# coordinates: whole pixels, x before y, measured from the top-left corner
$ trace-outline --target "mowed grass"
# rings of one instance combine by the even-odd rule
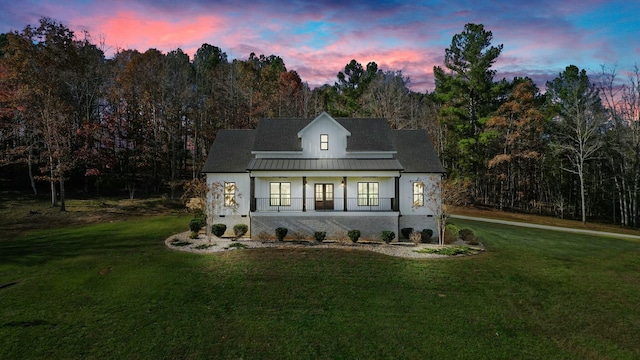
[[[423,359],[427,358],[498,359],[640,359],[640,308],[640,242],[629,241],[455,220],[457,226],[473,228],[488,249],[482,255],[433,260],[411,260],[346,249],[252,249],[205,255],[171,251],[164,246],[164,239],[187,228],[189,217],[173,215],[35,232],[0,240],[0,359],[62,358],[67,359],[200,359],[204,358],[285,359]]]

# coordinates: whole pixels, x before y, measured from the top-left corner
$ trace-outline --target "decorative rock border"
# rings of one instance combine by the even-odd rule
[[[439,245],[431,244],[424,244],[416,245],[406,242],[386,244],[382,243],[346,243],[327,241],[320,243],[305,240],[295,241],[286,240],[282,242],[275,240],[263,241],[244,238],[235,241],[225,238],[218,238],[212,235],[210,242],[205,235],[201,235],[196,239],[191,239],[189,230],[187,232],[176,234],[166,239],[165,244],[171,249],[179,251],[202,253],[211,253],[236,250],[235,246],[251,249],[252,248],[321,248],[352,249],[377,252],[383,254],[396,257],[420,259],[429,258],[444,258],[449,256],[435,254],[415,252],[418,250],[428,248],[437,248]],[[477,250],[476,254],[485,250],[480,246],[473,246],[472,248]]]

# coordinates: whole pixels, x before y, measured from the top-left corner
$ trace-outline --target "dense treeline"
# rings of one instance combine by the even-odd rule
[[[133,197],[140,193],[165,193],[173,197],[185,180],[196,178],[219,128],[253,128],[261,117],[313,117],[325,110],[334,116],[385,117],[392,128],[426,128],[451,176],[466,184],[467,202],[504,209],[608,221],[630,226],[639,226],[638,206],[640,159],[640,71],[634,69],[622,87],[614,70],[605,69],[589,78],[585,72],[572,64],[547,85],[543,95],[530,78],[493,80],[497,73],[491,69],[503,47],[491,45],[492,34],[481,25],[467,24],[462,33],[454,35],[450,48],[445,49],[445,66],[433,68],[436,80],[434,93],[411,92],[409,80],[399,71],[381,70],[374,61],[363,66],[354,59],[338,72],[335,83],[311,89],[294,70],[287,69],[281,57],[250,54],[246,60],[229,60],[223,49],[204,43],[191,60],[180,48],[165,54],[157,50],[120,50],[109,60],[85,32],[79,37],[63,25],[44,17],[37,26],[27,26],[24,30],[0,35],[0,167],[28,181],[35,194],[41,183],[48,183],[52,204],[64,207],[66,186],[85,195],[123,193]]]

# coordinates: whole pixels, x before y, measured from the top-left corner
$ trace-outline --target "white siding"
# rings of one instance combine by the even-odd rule
[[[304,129],[302,140],[303,153],[302,157],[307,158],[343,158],[347,156],[346,150],[347,144],[347,136],[348,132],[338,123],[328,118],[322,118],[314,122]],[[321,150],[320,138],[323,134],[328,135],[328,150]]]
[[[425,184],[424,189],[425,195],[436,180],[440,178],[441,175],[437,174],[431,174],[423,173],[419,174],[413,173],[408,174],[404,173],[400,179],[400,212],[404,215],[433,215],[433,212],[430,208],[427,197],[424,200],[424,206],[413,206],[413,183],[419,181],[423,182]]]
[[[213,215],[248,215],[250,209],[249,205],[250,199],[250,179],[248,173],[207,173],[207,183],[210,189],[212,189],[212,183],[218,183],[221,189],[224,185],[225,182],[235,182],[237,187],[236,196],[236,200],[239,206],[236,210],[224,206],[223,200],[218,201],[217,200],[213,206]],[[208,201],[211,202],[212,197],[211,190],[208,196]]]

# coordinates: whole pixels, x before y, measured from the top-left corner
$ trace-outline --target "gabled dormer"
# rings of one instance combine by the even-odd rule
[[[392,158],[397,153],[394,138],[385,119],[369,118],[334,118],[325,112],[312,119],[262,119],[258,124],[251,153],[256,159],[265,158],[292,159],[325,159],[372,158],[381,159]]]
[[[347,139],[351,136],[351,132],[325,112],[323,112],[302,129],[298,132],[297,136],[301,141],[303,156],[305,158],[342,158],[346,157],[347,149]]]

